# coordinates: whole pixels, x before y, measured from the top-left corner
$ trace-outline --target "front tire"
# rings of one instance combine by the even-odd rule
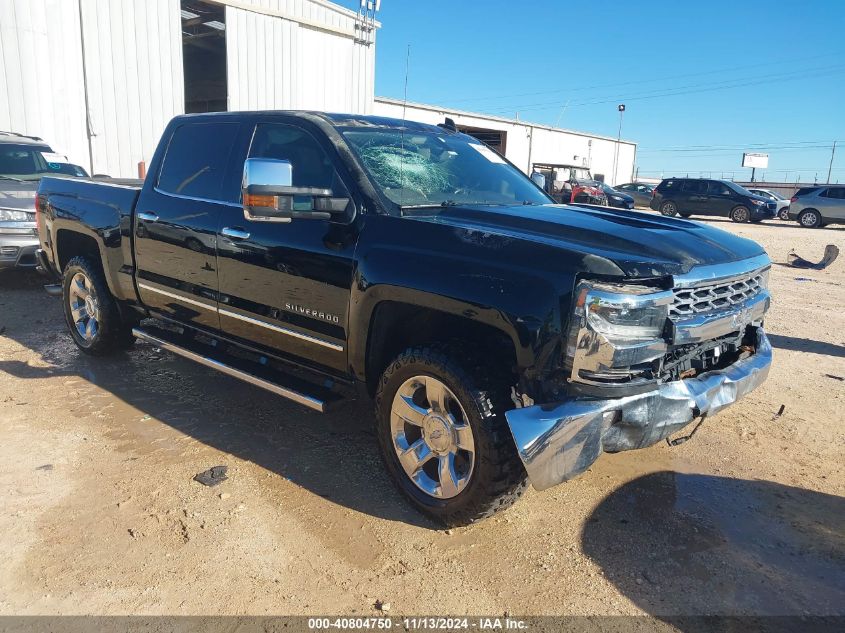
[[[85,257],[75,257],[68,262],[63,275],[63,291],[62,298],[65,317],[72,339],[79,349],[88,355],[101,356],[124,350],[131,346],[135,340],[131,332],[131,325],[123,322],[117,303],[111,294],[99,266]]]
[[[466,353],[446,346],[409,348],[395,359],[382,375],[376,395],[376,419],[378,440],[386,469],[401,492],[422,512],[438,521],[452,526],[465,525],[487,517],[513,504],[526,491],[527,479],[504,416],[510,402],[508,382],[504,379],[491,379],[483,364],[470,362]]]
[[[746,223],[750,221],[751,217],[750,210],[746,207],[741,205],[734,208],[730,213],[730,217],[733,222],[740,223]]]
[[[779,211],[778,215],[780,220],[782,220],[786,221],[789,219],[788,215],[789,211],[789,207],[784,207]]]
[[[798,216],[798,221],[801,226],[805,228],[816,228],[821,226],[822,222],[821,216],[819,212],[813,209],[802,211]]]

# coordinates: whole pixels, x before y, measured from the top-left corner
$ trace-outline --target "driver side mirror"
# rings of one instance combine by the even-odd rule
[[[350,202],[349,197],[335,197],[330,189],[292,186],[293,176],[293,169],[290,161],[265,158],[249,158],[245,160],[242,185],[242,199],[245,218],[250,221],[289,222],[293,219],[307,219],[328,220],[345,215]]]

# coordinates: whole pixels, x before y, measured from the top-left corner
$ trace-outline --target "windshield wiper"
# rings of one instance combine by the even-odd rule
[[[459,204],[453,200],[445,200],[439,203],[429,203],[409,205],[403,205],[399,208],[403,209],[401,210],[412,209],[443,208],[455,206]]]

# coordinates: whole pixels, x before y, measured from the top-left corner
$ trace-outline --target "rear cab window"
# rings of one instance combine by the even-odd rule
[[[231,164],[230,159],[240,127],[240,123],[230,122],[198,122],[181,124],[171,136],[158,178],[157,187],[160,191],[174,195],[213,201],[236,203],[239,199],[240,190],[225,178]]]

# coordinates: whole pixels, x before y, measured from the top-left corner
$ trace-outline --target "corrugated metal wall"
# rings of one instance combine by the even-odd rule
[[[171,117],[184,111],[180,6],[177,0],[0,0],[0,129],[41,136],[72,161],[98,173],[129,177],[137,175],[137,162],[150,159],[163,129]],[[86,121],[86,84],[89,116]],[[88,129],[92,133],[89,157]]]
[[[164,128],[171,117],[184,112],[184,96],[180,4],[178,0],[82,0],[82,15],[91,131],[95,172],[126,176],[136,176],[138,162],[150,160]]]
[[[41,136],[72,161],[94,172],[131,178],[137,174],[137,163],[150,160],[168,119],[185,111],[180,0],[0,0],[0,129]],[[375,44],[367,46],[356,40],[356,13],[322,0],[211,0],[226,5],[229,110],[301,108],[370,113],[373,102]]]
[[[310,109],[362,113],[371,113],[373,105],[375,43],[368,46],[355,40],[355,15],[341,8],[307,0],[257,0],[232,2],[222,1],[226,5],[229,110],[284,109]],[[324,29],[295,21],[298,19],[329,28]],[[253,10],[241,8],[248,4],[255,6]]]
[[[79,6],[77,0],[0,0],[0,130],[15,132],[42,137],[50,143],[56,151],[68,155],[71,161],[89,169],[89,158],[86,132],[81,49],[79,35]]]

